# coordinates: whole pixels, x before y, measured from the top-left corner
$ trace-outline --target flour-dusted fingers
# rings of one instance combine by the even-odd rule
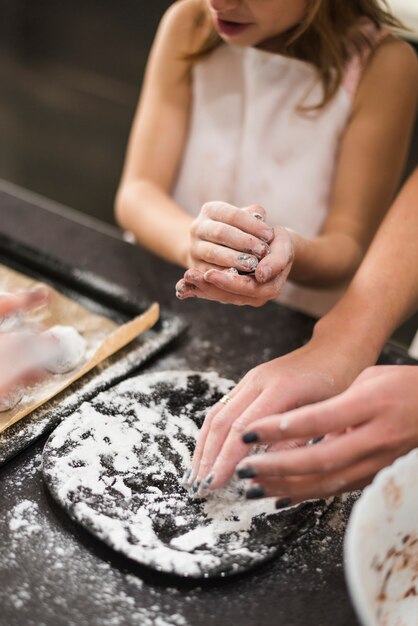
[[[184,300],[190,298],[194,298],[198,297],[201,298],[205,298],[205,294],[198,286],[187,281],[184,278],[177,282],[175,289],[176,289],[176,297],[180,300]],[[203,280],[201,284],[204,284]]]
[[[308,500],[327,497],[361,489],[370,483],[379,471],[393,462],[394,458],[389,454],[378,454],[361,462],[352,465],[342,470],[325,474],[301,476],[279,477],[269,476],[255,477],[246,486],[246,494],[249,499],[254,499],[264,497],[277,497],[276,508],[281,509]]]
[[[224,202],[209,202],[203,205],[201,212],[202,217],[218,222],[228,224],[269,244],[274,239],[274,229],[265,223],[266,214],[264,208],[258,205],[251,205],[243,210],[239,208]]]
[[[243,390],[240,382],[237,386],[215,404],[209,411],[206,416],[202,427],[198,436],[192,462],[192,469],[190,477],[190,482],[195,482],[198,477],[200,482],[208,476],[201,476],[199,469],[201,464],[202,456],[205,450],[208,435],[213,427],[212,422],[218,414],[223,413],[219,418],[222,422],[226,420],[225,413],[233,411],[234,415],[244,403],[251,402],[256,393],[248,389]],[[230,405],[228,411],[225,410],[227,405]],[[231,405],[233,401],[234,406]]]
[[[256,205],[252,205],[242,208],[241,210],[246,212],[250,214],[257,219],[262,222],[266,222],[266,212],[264,208],[262,206],[255,204]],[[273,239],[272,237],[271,242]],[[274,233],[274,228],[273,231]]]
[[[260,284],[264,284],[270,281],[280,274],[282,277],[282,283],[284,283],[288,276],[292,267],[295,254],[294,247],[291,235],[287,229],[283,227],[276,227],[274,240],[270,243],[270,253],[262,259],[260,261],[255,272],[255,278]]]
[[[273,300],[277,296],[280,277],[276,277],[273,281],[261,286],[252,276],[245,276],[235,275],[231,273],[211,269],[204,274],[204,279],[218,288],[235,295],[247,298],[251,298],[258,303],[258,306],[264,305],[266,301]]]
[[[259,392],[256,387],[247,385],[243,386],[239,386],[230,394],[231,400],[224,405],[221,411],[217,411],[211,415],[209,422],[209,428],[202,433],[202,441],[197,441],[200,448],[200,456],[198,469],[195,474],[194,487],[196,493],[200,487],[204,483],[206,488],[215,488],[218,482],[212,474],[212,468],[217,457],[231,428],[237,419],[245,410],[248,406],[252,406],[258,396]]]
[[[297,438],[311,439],[323,436],[333,431],[342,431],[349,427],[357,426],[370,419],[373,413],[373,408],[368,400],[367,393],[362,392],[353,394],[351,389],[335,397],[310,405],[295,409],[287,413],[268,417],[252,422],[242,437],[252,443],[257,442],[264,444],[268,444],[278,441]]]
[[[186,295],[190,297],[196,296],[205,299],[218,302],[222,304],[232,304],[238,306],[247,306],[260,307],[260,302],[256,299],[249,296],[237,295],[220,288],[206,281],[203,274],[198,270],[193,269],[187,271],[184,278],[186,285],[182,294],[178,294],[179,299],[185,299]],[[232,281],[242,278],[236,271],[231,269],[221,272],[231,276]],[[194,287],[193,293],[186,289],[189,285]]]
[[[216,415],[218,413],[223,410],[224,406],[221,402],[217,402],[209,411],[206,416],[198,435],[197,440],[192,459],[191,467],[187,469],[183,479],[183,484],[186,486],[191,486],[195,481],[198,475],[200,463],[206,440],[212,421]]]
[[[211,489],[216,489],[225,485],[235,473],[237,464],[242,460],[249,451],[247,445],[242,442],[242,435],[246,428],[248,422],[258,415],[264,415],[271,404],[271,398],[269,393],[263,392],[255,398],[253,403],[246,406],[228,425],[222,424],[222,444],[220,447],[221,436],[216,441],[217,445],[210,449],[209,460],[204,469],[212,474]]]
[[[397,449],[401,449],[410,448],[414,445],[409,432],[405,433],[402,443],[397,436],[391,436],[392,427],[383,417],[378,423],[374,420],[330,439],[325,439],[315,445],[287,452],[271,453],[249,457],[238,467],[252,467],[257,475],[272,475],[289,476],[315,474],[327,474],[344,468],[380,453],[393,453]]]
[[[49,292],[47,288],[43,286],[39,286],[30,290],[14,293],[10,293],[0,294],[0,318],[10,315],[14,313],[23,312],[47,303],[49,296]]]
[[[230,248],[235,251],[254,255],[259,259],[263,258],[269,251],[269,245],[264,241],[235,227],[225,223],[207,219],[205,220],[200,220],[192,227],[191,234],[192,239],[191,248],[191,257],[198,258],[195,246],[202,240]],[[258,222],[255,218],[254,221]]]
[[[234,250],[230,248],[199,239],[193,246],[193,255],[198,258],[212,268],[216,266],[224,268],[235,268],[240,271],[247,272],[254,272],[260,260],[256,256],[247,253]],[[198,269],[202,269],[199,264]]]
[[[316,474],[324,474],[344,468],[373,454],[381,449],[383,442],[370,442],[364,429],[360,428],[331,440],[322,441],[315,445],[281,452],[266,452],[265,454],[248,457],[239,465],[238,470],[250,467],[259,475],[269,475],[290,476]]]

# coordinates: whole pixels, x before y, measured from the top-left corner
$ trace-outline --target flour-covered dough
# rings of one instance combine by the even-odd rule
[[[190,464],[199,429],[209,408],[234,386],[214,373],[181,372],[158,372],[129,379],[84,404],[55,430],[45,447],[43,459],[44,477],[52,494],[74,519],[107,544],[130,559],[163,572],[186,577],[202,578],[229,575],[247,570],[283,551],[283,542],[316,517],[312,513],[313,503],[305,508],[276,512],[274,500],[245,501],[242,481],[234,480],[228,488],[214,493],[205,500],[193,499],[181,485],[181,477]]]
[[[63,326],[57,325],[42,333],[42,344],[41,357],[43,367],[48,371],[54,374],[64,374],[76,368],[84,358],[86,350],[86,342],[76,329],[70,326]]]

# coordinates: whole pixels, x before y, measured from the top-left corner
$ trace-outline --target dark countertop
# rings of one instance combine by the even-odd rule
[[[99,626],[135,624],[143,626],[208,626],[218,624],[248,626],[260,625],[267,626],[352,626],[358,623],[348,598],[342,563],[342,537],[350,501],[335,504],[318,526],[287,547],[283,556],[240,579],[203,588],[169,582],[152,573],[132,568],[77,527],[52,503],[43,486],[40,470],[41,453],[45,438],[0,469],[0,625]],[[181,272],[120,239],[117,232],[44,202],[40,198],[20,193],[17,189],[6,188],[0,194],[0,232],[52,255],[79,268],[95,272],[152,300],[158,300],[164,307],[184,316],[191,326],[189,332],[149,366],[156,370],[171,369],[217,370],[221,375],[237,379],[257,363],[285,353],[299,346],[310,337],[313,320],[276,304],[270,304],[261,309],[230,307],[195,301],[178,302],[174,294],[174,286]],[[384,362],[402,362],[402,357],[388,351]]]

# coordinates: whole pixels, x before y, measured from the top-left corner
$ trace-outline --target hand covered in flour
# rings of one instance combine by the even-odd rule
[[[42,371],[36,363],[27,345],[26,334],[12,324],[12,328],[8,331],[8,322],[12,322],[14,316],[19,323],[19,316],[32,309],[47,303],[48,299],[48,290],[42,286],[31,290],[13,293],[0,293],[0,411],[5,411],[14,407],[21,398],[24,392],[24,386],[42,378]]]
[[[177,296],[181,299],[193,297],[218,301],[225,304],[247,305],[259,307],[269,301],[277,298],[287,278],[292,266],[294,255],[293,243],[290,233],[284,228],[279,226],[272,230],[264,224],[265,212],[263,208],[256,205],[243,209],[238,209],[222,203],[211,203],[206,205],[219,219],[224,215],[228,215],[231,223],[236,223],[235,227],[229,225],[231,235],[230,240],[225,236],[223,245],[214,245],[196,238],[191,249],[208,251],[205,257],[206,262],[211,261],[212,265],[195,262],[176,286]],[[238,226],[249,229],[255,225],[259,227],[254,232],[260,239],[250,248],[251,240],[247,240],[248,234],[238,230]],[[209,225],[200,230],[199,219],[196,233],[204,233],[206,228],[210,230]]]
[[[48,290],[43,286],[29,290],[12,293],[8,292],[0,292],[0,323],[7,318],[11,316],[20,314],[46,303],[48,299]]]
[[[245,429],[242,439],[248,442],[282,447],[281,451],[269,451],[264,454],[247,457],[238,467],[238,475],[244,478],[253,478],[253,484],[249,491],[249,497],[273,496],[279,498],[277,508],[308,499],[328,496],[361,488],[370,483],[376,473],[399,457],[418,446],[418,366],[377,366],[366,369],[346,391],[335,397],[316,404],[251,422]],[[318,444],[293,450],[282,450],[286,443],[296,440],[305,442],[318,437],[324,437]]]
[[[218,402],[208,414],[198,437],[190,474],[185,480],[186,484],[193,485],[194,492],[203,494],[208,490],[216,489],[225,485],[235,473],[237,464],[249,453],[248,445],[243,443],[242,436],[248,429],[248,425],[258,419],[272,414],[285,412],[302,405],[326,399],[346,389],[361,371],[353,358],[333,342],[312,339],[310,343],[291,353],[256,367],[246,375],[227,397],[227,403]],[[306,440],[297,437],[294,441],[284,442],[285,447],[303,444]]]
[[[196,219],[192,223],[190,231],[190,246],[188,258],[188,266],[203,272],[213,268],[234,268],[239,271],[246,272],[252,272],[256,269],[258,262],[269,253],[269,243],[274,239],[274,230],[265,223],[265,212],[263,208],[255,205],[242,209],[223,202],[209,202],[204,205]]]

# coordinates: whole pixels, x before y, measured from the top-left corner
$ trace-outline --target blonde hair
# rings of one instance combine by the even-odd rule
[[[398,28],[405,28],[400,21],[393,16],[387,7],[386,0],[308,0],[308,10],[303,20],[294,27],[279,36],[277,40],[281,54],[308,62],[315,66],[323,86],[323,99],[314,109],[322,108],[332,99],[340,86],[343,79],[346,62],[353,53],[361,54],[366,47],[372,48],[373,43],[364,30],[358,27],[361,20],[367,20],[378,30],[383,27]],[[191,62],[201,60],[223,43],[223,42],[213,26],[209,13],[203,3],[195,25],[204,28],[208,33],[196,51],[186,55]]]

